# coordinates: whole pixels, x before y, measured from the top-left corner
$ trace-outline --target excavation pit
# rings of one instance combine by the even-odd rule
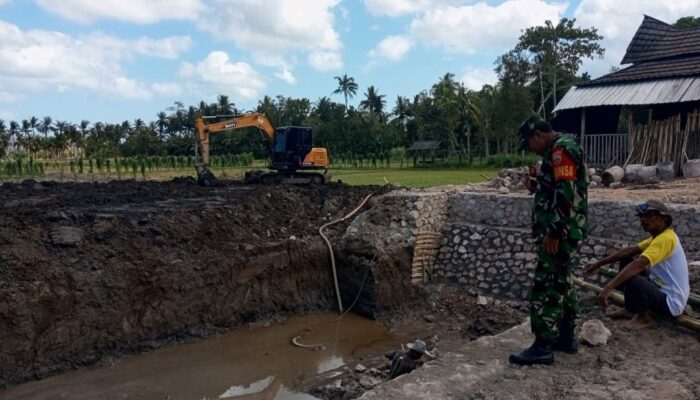
[[[353,398],[382,389],[381,374],[354,371],[358,362],[370,371],[384,365],[383,352],[420,337],[446,355],[484,336],[495,335],[522,322],[526,316],[525,301],[535,263],[528,231],[530,198],[453,190],[404,191],[380,187],[316,186],[248,186],[230,183],[218,188],[201,188],[189,179],[166,182],[112,182],[103,184],[35,182],[3,185],[0,194],[4,224],[0,228],[0,274],[0,333],[4,337],[0,357],[0,384],[10,388],[0,394],[0,398],[73,398],[81,392],[104,398],[129,394],[130,398],[210,398],[226,394],[255,397],[255,391],[277,393],[278,398]],[[582,262],[636,240],[633,216],[625,211],[629,204],[594,200],[591,207],[593,235],[581,248]],[[370,193],[376,194],[357,215],[326,230],[334,249],[342,304],[352,312],[336,323],[337,302],[328,250],[318,234],[318,227],[344,216]],[[690,258],[696,260],[699,248],[697,206],[676,206],[678,229]],[[314,334],[324,341],[342,343],[337,348],[311,349],[294,347],[290,340],[299,335],[301,344],[316,343]],[[81,391],[61,392],[61,382],[71,382],[72,376],[86,384]],[[245,342],[251,364],[231,350],[239,342]],[[303,374],[291,374],[281,367],[291,359]],[[198,376],[196,385],[179,378],[168,383],[168,377]],[[149,366],[150,360],[172,360],[172,365]],[[105,386],[103,376],[112,371],[115,379]],[[347,337],[333,333],[339,330],[358,333]],[[255,358],[263,351],[280,358]]]

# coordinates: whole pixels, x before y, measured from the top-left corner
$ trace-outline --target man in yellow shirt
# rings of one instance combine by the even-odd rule
[[[627,327],[634,330],[644,328],[653,324],[651,312],[668,317],[678,317],[684,310],[690,292],[687,260],[679,239],[671,227],[673,221],[666,206],[658,201],[651,200],[639,205],[635,209],[643,229],[652,236],[636,245],[624,248],[610,256],[587,265],[584,274],[591,274],[602,266],[630,257],[636,257],[614,278],[608,283],[598,297],[598,304],[605,310],[608,305],[608,298],[614,289],[624,283],[625,309],[633,316]],[[644,269],[649,269],[649,279],[639,275]]]

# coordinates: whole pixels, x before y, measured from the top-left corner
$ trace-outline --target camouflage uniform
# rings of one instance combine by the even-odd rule
[[[560,135],[545,148],[542,161],[541,172],[537,178],[532,214],[533,223],[532,228],[537,250],[538,258],[530,300],[531,329],[536,336],[546,340],[553,340],[557,338],[560,324],[573,324],[580,311],[572,276],[575,261],[574,256],[580,241],[587,238],[587,169],[583,161],[584,157],[583,151],[575,141],[567,136]],[[559,240],[558,252],[554,255],[547,253],[543,245],[545,235]]]

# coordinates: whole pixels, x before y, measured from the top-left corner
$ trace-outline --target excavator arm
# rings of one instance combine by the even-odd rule
[[[205,120],[219,117],[198,117],[195,121],[195,126],[197,138],[196,149],[196,167],[199,183],[204,186],[210,186],[217,185],[219,181],[208,168],[210,159],[210,136],[215,133],[248,127],[257,127],[266,139],[269,151],[275,143],[275,130],[268,118],[264,114],[258,113],[248,113],[225,120],[208,124]]]
[[[202,167],[206,168],[209,164],[209,148],[210,134],[247,127],[257,127],[265,137],[270,147],[275,143],[275,129],[265,115],[260,113],[248,113],[243,115],[215,123],[207,124],[204,120],[213,117],[198,117],[195,122],[198,140],[198,145],[201,152],[201,160],[197,161]]]

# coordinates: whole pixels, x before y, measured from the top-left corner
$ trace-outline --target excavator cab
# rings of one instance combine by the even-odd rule
[[[312,142],[312,132],[311,128],[294,126],[292,127],[281,127],[276,129],[275,141],[274,146],[271,163],[271,167],[276,170],[296,170],[302,168],[306,157],[313,147]]]

